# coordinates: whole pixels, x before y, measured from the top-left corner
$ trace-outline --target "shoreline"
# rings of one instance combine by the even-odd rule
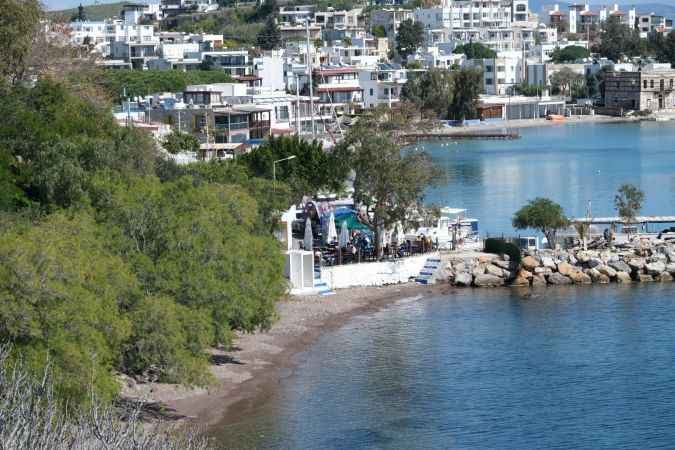
[[[181,421],[205,430],[219,423],[232,423],[264,403],[279,383],[294,366],[294,356],[305,350],[326,331],[337,329],[356,316],[377,311],[406,298],[449,291],[455,289],[447,284],[433,285],[418,285],[410,282],[382,287],[358,287],[339,290],[332,296],[289,296],[277,304],[278,319],[269,331],[250,334],[238,334],[230,351],[212,350],[212,361],[209,368],[216,380],[207,388],[189,388],[179,385],[156,383],[133,383],[123,386],[122,395],[126,399],[141,398],[165,411],[164,418]]]

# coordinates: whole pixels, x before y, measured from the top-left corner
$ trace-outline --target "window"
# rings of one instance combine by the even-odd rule
[[[280,121],[288,121],[289,119],[289,109],[287,105],[282,106],[278,107],[277,115],[277,119]]]
[[[647,89],[648,85],[647,84],[647,80],[644,80],[643,83],[643,88],[646,89]]]
[[[372,97],[374,95],[374,91],[371,87],[369,90],[369,95]]]
[[[377,73],[375,72],[371,72],[370,77],[370,79],[374,81],[375,80],[377,80]]]
[[[493,79],[488,78],[488,79],[485,80],[485,84],[490,86],[493,85]]]
[[[650,80],[650,88],[654,88],[654,80],[652,80],[654,79]]]
[[[486,73],[492,73],[493,71],[493,66],[488,66],[490,65],[486,66],[485,65],[485,69]]]
[[[665,86],[665,81],[666,80],[662,79],[660,81],[660,90],[664,90]]]

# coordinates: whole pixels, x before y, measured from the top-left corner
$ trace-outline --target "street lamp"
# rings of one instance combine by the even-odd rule
[[[296,155],[292,155],[290,156],[279,160],[273,161],[273,187],[275,190],[276,184],[276,164],[282,162],[294,159],[296,158]]]

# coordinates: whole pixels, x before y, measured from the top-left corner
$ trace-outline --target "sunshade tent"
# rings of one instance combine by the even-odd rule
[[[326,241],[327,243],[331,243],[335,241],[338,237],[336,228],[335,217],[332,211],[329,217],[326,236]]]
[[[347,223],[349,230],[369,230],[368,226],[358,221],[358,220],[355,214],[346,214],[335,217],[335,221],[336,227],[341,227],[343,223]]]

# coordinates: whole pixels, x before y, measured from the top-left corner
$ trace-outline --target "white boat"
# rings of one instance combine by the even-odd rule
[[[445,207],[440,209],[440,216],[435,227],[420,227],[412,233],[406,235],[406,238],[413,239],[421,235],[429,237],[438,244],[439,249],[449,249],[472,248],[479,246],[480,242],[479,231],[478,232],[479,223],[478,219],[470,218],[466,217],[467,209]]]

